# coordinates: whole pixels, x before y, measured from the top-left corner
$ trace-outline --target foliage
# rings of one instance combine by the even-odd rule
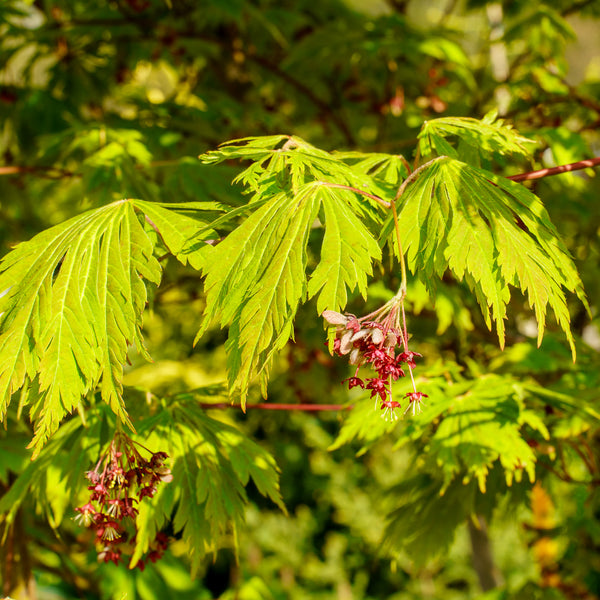
[[[146,0],[10,2],[0,5],[0,187],[1,191],[0,342],[0,577],[5,595],[105,598],[369,598],[580,597],[600,595],[594,550],[598,543],[599,426],[597,333],[598,183],[590,169],[522,184],[510,176],[594,156],[598,147],[597,75],[572,76],[565,47],[583,26],[568,16],[600,18],[595,3],[432,3],[428,13],[416,2],[311,2]],[[149,497],[130,511],[135,537],[113,541],[106,533],[109,515],[86,530],[73,519],[104,480],[103,468],[115,476],[105,495],[115,507],[134,478]],[[167,459],[158,466],[120,457],[115,438]],[[384,375],[383,362],[396,373],[378,389],[366,366]],[[157,536],[169,542],[167,552],[155,548]],[[160,487],[148,474],[165,474]]]

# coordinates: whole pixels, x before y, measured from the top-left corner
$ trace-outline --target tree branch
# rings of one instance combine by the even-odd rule
[[[507,178],[516,182],[539,179],[558,174],[600,166],[600,156],[568,164],[550,168],[508,176]],[[56,179],[79,176],[79,173],[52,166],[0,166],[0,175],[34,174],[49,178]],[[325,182],[317,182],[323,185],[348,190],[370,198],[385,208],[390,208],[390,203],[380,197],[350,186]],[[421,171],[434,161],[445,157],[438,157],[420,167],[409,175],[401,187],[402,191]],[[179,162],[175,161],[158,161],[151,163],[148,167],[159,167],[175,165]],[[135,165],[139,169],[144,169],[142,165]]]
[[[504,582],[501,574],[495,564],[493,558],[490,540],[487,531],[487,525],[485,519],[480,514],[468,520],[468,526],[472,552],[472,561],[474,569],[477,574],[481,588],[485,592],[498,587]]]
[[[41,166],[0,166],[0,176],[5,175],[10,175],[27,173],[40,174],[40,176],[54,179],[58,179],[76,176],[77,174],[67,170],[52,166],[47,167]],[[57,173],[54,176],[53,173]]]
[[[592,159],[583,160],[568,164],[546,169],[509,176],[508,178],[516,182],[539,179],[549,176],[583,169],[600,165],[600,157],[596,157]]]
[[[262,403],[258,404],[246,404],[246,410],[252,409],[265,410],[294,411],[312,412],[331,411],[350,410],[354,407],[351,405],[329,404],[289,404],[267,403]],[[220,409],[241,408],[241,406],[237,406],[230,403],[222,402],[224,403],[200,403],[200,407],[204,409]]]

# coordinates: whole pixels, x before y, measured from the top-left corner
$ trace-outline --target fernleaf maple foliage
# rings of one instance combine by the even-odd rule
[[[198,340],[213,322],[230,329],[227,345],[230,389],[244,408],[251,383],[258,375],[264,395],[273,356],[293,337],[293,324],[299,305],[316,296],[318,312],[342,310],[355,288],[366,298],[367,281],[386,244],[412,270],[433,294],[437,281],[448,269],[473,290],[489,328],[494,323],[501,347],[504,343],[504,323],[511,285],[526,293],[538,323],[538,343],[542,338],[549,305],[575,353],[564,290],[574,292],[586,303],[580,278],[540,200],[523,186],[460,160],[460,143],[455,151],[445,137],[453,136],[483,154],[523,152],[526,141],[510,128],[484,120],[448,118],[426,123],[420,136],[423,155],[441,151],[449,153],[426,161],[408,175],[408,162],[391,157],[329,153],[293,136],[239,139],[201,157],[206,164],[241,158],[253,162],[236,178],[251,190],[250,202],[227,215],[227,207],[211,201],[169,206],[138,200],[125,200],[91,211],[46,231],[13,250],[2,260],[2,333],[0,339],[2,415],[13,393],[22,388],[21,405],[31,404],[36,428],[33,444],[37,452],[67,414],[80,407],[83,398],[98,386],[102,397],[125,424],[131,426],[122,394],[122,372],[129,344],[145,353],[141,332],[142,314],[148,296],[143,280],[159,285],[162,268],[152,253],[160,238],[169,253],[201,270],[205,278],[206,306]],[[215,244],[202,242],[240,215],[247,217]],[[320,255],[309,257],[308,240],[314,230],[323,230]],[[226,211],[209,224],[184,215],[181,212]],[[391,205],[398,211],[396,224]]]
[[[363,409],[395,421],[412,407],[415,422],[404,429],[405,438],[427,437],[433,462],[443,469],[439,488],[443,494],[461,476],[464,482],[474,479],[483,494],[490,469],[499,460],[509,486],[524,471],[534,481],[536,456],[522,437],[525,426],[547,439],[548,432],[511,381],[498,379],[491,395],[487,381],[457,383],[450,391],[432,380],[421,385],[412,374],[417,356],[406,325],[407,267],[423,283],[431,298],[448,271],[472,290],[488,328],[495,327],[500,346],[504,347],[507,307],[513,286],[525,294],[537,320],[539,344],[544,332],[549,305],[576,356],[565,292],[573,292],[588,307],[579,274],[539,198],[522,186],[480,166],[496,156],[527,153],[527,140],[488,116],[483,120],[447,118],[425,123],[419,138],[420,154],[412,167],[403,156],[322,150],[293,135],[237,139],[199,157],[206,165],[235,160],[252,161],[234,180],[247,188],[248,200],[231,206],[206,197],[190,203],[165,203],[126,199],[81,214],[18,245],[1,262],[0,409],[4,419],[13,394],[20,391],[20,407],[31,406],[34,455],[45,461],[61,443],[61,421],[76,410],[83,420],[98,398],[116,415],[117,432],[96,469],[89,472],[91,499],[77,508],[87,527],[94,530],[99,559],[144,568],[146,561],[161,558],[170,542],[161,532],[170,519],[187,546],[193,573],[206,553],[216,550],[229,529],[240,526],[250,477],[260,492],[281,506],[276,466],[262,450],[228,426],[211,421],[192,403],[166,397],[164,410],[136,424],[160,445],[160,431],[169,442],[167,450],[151,451],[147,460],[131,450],[125,463],[120,448],[137,448],[138,442],[120,432],[123,426],[135,431],[123,375],[131,345],[149,361],[142,334],[142,320],[151,287],[159,286],[168,255],[202,273],[205,303],[197,343],[214,324],[227,329],[228,395],[245,409],[251,387],[257,379],[264,397],[273,360],[292,338],[299,307],[314,299],[316,314],[328,320],[330,349],[349,358],[356,370],[348,385],[369,391],[371,397],[355,409],[333,449],[354,438],[371,440],[390,430],[387,424],[374,425]],[[386,304],[361,318],[343,313],[352,294],[368,300],[370,276],[385,264],[386,252],[399,261],[400,290]],[[13,515],[31,481],[34,469],[0,501]],[[136,520],[135,545],[126,544],[124,517]],[[363,364],[372,364],[378,377],[358,377]],[[157,498],[133,507],[133,493]],[[395,381],[409,373],[412,388]],[[418,415],[424,398],[434,406]],[[444,416],[434,434],[427,425]],[[393,520],[390,531],[402,530],[403,524]],[[480,436],[491,442],[477,446]]]
[[[526,293],[538,323],[538,343],[542,340],[548,304],[553,310],[575,354],[564,290],[573,291],[587,303],[577,271],[539,199],[522,186],[446,155],[427,161],[404,179],[407,161],[395,161],[395,173],[381,167],[386,160],[378,157],[353,169],[354,155],[327,154],[296,138],[273,137],[240,139],[202,157],[208,163],[236,158],[254,161],[237,179],[251,188],[256,209],[248,219],[211,252],[211,258],[205,262],[207,305],[201,335],[217,317],[221,326],[231,325],[228,347],[231,387],[238,390],[244,406],[250,380],[259,373],[264,394],[271,355],[291,338],[293,318],[299,303],[321,291],[317,303],[319,312],[344,307],[348,291],[357,287],[363,295],[372,262],[382,256],[374,242],[375,230],[380,228],[379,245],[388,244],[396,254],[398,230],[409,268],[420,277],[431,291],[448,268],[474,291],[488,327],[494,322],[501,347],[504,343],[504,322],[511,284]],[[441,148],[453,156],[460,155],[444,138],[466,132],[461,141],[485,154],[524,152],[526,140],[508,127],[474,119],[446,118],[426,123],[420,136],[422,149],[428,153]],[[307,236],[317,217],[324,231],[320,260],[312,273],[307,273]],[[395,231],[393,213],[385,208],[396,197],[399,227]],[[400,182],[397,195],[389,181]]]
[[[0,597],[123,600],[267,598],[477,598],[600,597],[597,555],[600,507],[600,367],[598,258],[600,254],[598,50],[593,30],[600,15],[600,3],[572,0],[487,2],[204,0],[6,0],[0,3],[0,515]]]
[[[125,424],[131,425],[122,396],[122,376],[128,348],[132,344],[148,358],[141,334],[142,316],[147,300],[145,281],[159,285],[162,267],[152,253],[157,241],[150,226],[144,227],[144,211],[160,225],[159,233],[168,249],[177,256],[184,257],[183,249],[196,221],[148,202],[123,200],[89,212],[52,228],[21,244],[4,258],[0,266],[0,289],[5,290],[0,300],[1,327],[0,344],[0,415],[4,417],[12,395],[21,389],[20,406],[31,404],[31,415],[36,427],[32,444],[37,454],[47,439],[56,431],[62,418],[76,409],[83,410],[82,399],[98,387],[103,399]]]
[[[407,186],[398,203],[398,219],[408,265],[428,287],[434,288],[436,276],[441,277],[449,268],[459,280],[464,279],[475,293],[488,327],[495,323],[500,345],[504,346],[504,321],[512,285],[528,295],[530,307],[534,309],[538,327],[538,344],[543,338],[547,305],[551,307],[575,354],[564,290],[573,291],[587,305],[581,282],[573,263],[539,199],[523,186],[484,170],[446,156],[432,160],[420,173],[413,184]],[[389,216],[382,229],[381,238],[393,235],[393,219]]]

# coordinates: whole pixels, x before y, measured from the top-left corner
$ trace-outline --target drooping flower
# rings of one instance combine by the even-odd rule
[[[145,497],[153,498],[159,484],[171,482],[173,477],[169,468],[165,463],[168,457],[165,452],[151,452],[120,431],[114,438],[94,469],[87,472],[85,477],[92,483],[88,488],[90,494],[88,503],[75,509],[77,522],[93,530],[98,547],[98,560],[105,562],[113,562],[117,564],[121,561],[123,549],[128,550],[137,533],[135,519],[138,513],[134,503],[143,501]],[[161,557],[168,544],[168,538],[157,535],[157,541],[151,550],[153,562]],[[138,562],[138,568],[143,569],[148,557]],[[148,460],[142,456],[141,451],[149,452]]]
[[[420,412],[421,410],[422,399],[428,397],[428,395],[423,393],[419,391],[414,391],[416,392],[411,392],[407,393],[404,397],[408,399],[409,403],[405,412],[406,412],[410,409],[411,405],[412,407],[413,416],[416,412]]]
[[[360,387],[364,389],[365,385],[362,379],[359,378],[355,376],[356,377],[351,377],[346,379],[341,382],[342,383],[348,382],[348,388],[351,389],[354,387]]]
[[[368,382],[365,387],[371,390],[371,398],[379,395],[382,400],[386,400],[388,391],[386,381],[382,379],[378,378],[367,378]]]
[[[399,292],[396,296],[374,312],[362,317],[327,310],[322,313],[323,318],[335,329],[335,338],[332,347],[333,353],[339,356],[349,355],[349,363],[357,367],[354,376],[345,379],[342,383],[348,382],[348,388],[360,387],[371,391],[370,397],[381,400],[385,418],[391,416],[394,421],[398,418],[394,411],[400,407],[400,403],[392,399],[392,383],[407,374],[402,366],[407,364],[414,391],[405,396],[410,400],[408,406],[413,406],[413,412],[420,407],[421,401],[426,395],[418,392],[412,372],[416,367],[415,359],[423,355],[408,349],[409,336],[407,332],[403,306],[404,292]],[[369,377],[364,380],[358,376],[359,368],[369,365],[377,372],[377,377]]]
[[[79,514],[75,519],[78,523],[88,528],[94,521],[97,514],[98,514],[94,506],[89,502],[81,507],[76,507],[75,511],[79,513]]]

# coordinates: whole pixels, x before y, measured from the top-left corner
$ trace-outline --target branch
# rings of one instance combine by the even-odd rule
[[[67,170],[52,166],[47,167],[41,166],[0,166],[0,176],[5,175],[9,175],[25,173],[41,173],[41,177],[47,177],[53,179],[58,179],[66,177],[72,177],[78,174]]]
[[[539,179],[562,173],[600,166],[600,156],[595,158],[583,160],[568,164],[550,168],[508,176],[507,178],[516,182]],[[52,166],[0,166],[0,176],[20,174],[39,174],[48,178],[56,179],[80,176],[79,173]],[[348,190],[370,198],[385,208],[390,208],[390,203],[378,196],[350,186],[319,181],[319,184]],[[401,195],[405,188],[420,172],[434,161],[445,157],[441,156],[422,165],[408,176],[404,181],[399,191]],[[149,168],[168,166],[178,164],[177,160],[166,160],[151,162]],[[145,167],[141,165],[136,165],[136,169],[141,170]]]
[[[561,11],[561,16],[565,17],[580,11],[587,6],[592,4],[597,0],[583,0],[574,3],[570,6]]]
[[[354,407],[351,405],[325,404],[287,404],[265,403],[259,404],[246,404],[246,410],[252,409],[265,410],[295,411],[312,412],[331,411],[350,410]],[[224,402],[222,403],[200,403],[201,409],[220,409],[241,408],[241,407]]]
[[[485,592],[500,587],[503,583],[503,579],[502,575],[496,566],[493,559],[491,544],[487,529],[487,525],[483,516],[479,515],[474,516],[468,520],[468,526],[472,552],[472,559],[473,567],[477,574],[481,588]]]
[[[549,176],[583,169],[600,165],[600,157],[596,157],[594,158],[580,161],[573,163],[526,173],[510,176],[507,178],[517,182],[539,179]]]

